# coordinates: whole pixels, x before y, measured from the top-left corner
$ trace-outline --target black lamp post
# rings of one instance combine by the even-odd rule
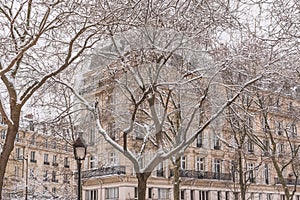
[[[76,162],[77,160],[78,177],[78,198],[76,199],[80,200],[81,198],[81,163],[83,159],[84,161],[86,154],[86,148],[87,150],[86,144],[85,144],[83,139],[81,138],[81,134],[80,134],[74,143],[73,146],[74,154]]]

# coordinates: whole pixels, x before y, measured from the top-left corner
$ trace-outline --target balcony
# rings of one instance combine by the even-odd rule
[[[300,179],[296,180],[297,179],[288,178],[284,178],[284,182],[285,181],[287,185],[300,185]],[[274,180],[275,184],[281,184],[281,183],[278,177],[275,177]]]
[[[70,166],[68,165],[64,165],[65,168],[70,168]]]
[[[86,178],[96,177],[108,175],[117,175],[126,174],[126,167],[124,166],[112,166],[114,167],[99,168],[95,169],[87,170],[81,172],[81,176],[83,179]],[[78,177],[78,173],[76,171],[75,173],[75,179],[79,178]]]
[[[44,161],[44,165],[50,165],[50,163],[46,161]]]
[[[58,165],[58,163],[52,163],[52,167],[53,166],[57,167]]]
[[[222,180],[231,181],[232,179],[232,177],[230,173],[218,173],[205,171],[205,172],[200,171],[188,170],[180,170],[180,177],[194,178],[197,179],[207,179]]]

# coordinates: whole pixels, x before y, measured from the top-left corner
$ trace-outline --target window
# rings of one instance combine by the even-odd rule
[[[49,156],[46,152],[44,155],[44,163],[45,165],[49,165],[49,161],[48,158]]]
[[[3,129],[1,131],[1,139],[5,140],[4,139],[6,138],[6,131],[7,130]]]
[[[89,132],[88,141],[90,145],[94,145],[95,143],[95,131],[92,127]]]
[[[110,165],[116,165],[117,164],[116,159],[117,161],[116,157],[116,153],[114,152],[110,152],[109,155],[109,161]]]
[[[31,145],[35,145],[36,141],[35,140],[35,135],[32,135],[31,138],[30,143]]]
[[[231,163],[231,173],[233,182],[235,182],[236,178],[237,166],[237,164],[235,160],[232,160]]]
[[[31,151],[30,162],[36,163],[35,155],[35,151]]]
[[[267,194],[267,200],[272,200],[272,194]]]
[[[221,177],[221,160],[219,159],[214,159],[214,169],[213,167],[214,173],[214,178],[216,179],[220,179]]]
[[[280,195],[280,200],[285,200],[285,195],[283,194]]]
[[[14,169],[14,173],[15,177],[19,177],[19,170],[20,172],[19,166],[15,166]]]
[[[190,193],[190,199],[193,200],[195,199],[194,195],[195,191],[193,190],[191,190]]]
[[[56,171],[52,171],[52,182],[58,182],[58,180],[56,178]]]
[[[229,200],[229,191],[226,191],[225,194],[225,200]]]
[[[45,148],[48,148],[49,147],[48,140],[46,137],[45,142]]]
[[[247,163],[248,177],[248,181],[251,183],[255,183],[254,172],[254,164],[252,163]]]
[[[113,188],[107,188],[105,189],[105,193],[106,199],[118,199],[119,197],[119,188],[115,187]]]
[[[137,199],[138,197],[138,188],[136,187],[134,187],[134,198]]]
[[[199,200],[209,200],[209,191],[199,191]]]
[[[204,170],[205,162],[205,158],[197,157],[196,158],[196,167],[195,165],[196,171],[204,171],[205,169]]]
[[[86,200],[98,200],[98,194],[97,190],[87,190],[86,193]]]
[[[185,170],[186,168],[186,158],[187,157],[183,156],[181,158],[181,169]]]
[[[52,144],[52,149],[56,149],[57,145],[56,141],[53,141]]]
[[[58,166],[57,160],[57,156],[55,155],[53,155],[52,165],[54,166]]]
[[[185,190],[181,190],[180,193],[180,199],[183,200],[185,199]]]
[[[217,200],[221,200],[221,191],[217,191]]]
[[[220,140],[217,134],[214,134],[213,143],[214,141],[214,149],[216,150],[220,150],[221,148]]]
[[[265,184],[269,184],[269,169],[268,164],[265,164],[264,167],[264,182]]]
[[[68,151],[68,143],[65,143],[64,148],[65,151]]]
[[[64,174],[63,177],[63,183],[65,183],[69,184],[70,182],[67,174]]]
[[[247,149],[249,153],[253,153],[254,151],[254,144],[253,143],[249,138],[247,144]]]
[[[68,157],[65,157],[64,160],[64,166],[65,168],[69,168],[69,162]]]
[[[269,152],[270,144],[269,146],[269,141],[267,140],[265,140],[263,141],[264,145],[264,151],[263,155],[265,156],[269,156],[270,155]]]
[[[203,135],[201,131],[197,137],[196,143],[196,147],[200,147],[198,148],[203,147]]]
[[[17,132],[15,140],[16,142],[20,142],[20,134],[18,133]]]
[[[43,181],[48,181],[48,170],[44,170],[44,172],[43,177],[44,177]]]
[[[15,150],[15,158],[17,159],[21,159],[21,148],[17,147]]]
[[[157,168],[157,174],[155,174],[159,177],[164,177],[164,166],[162,161],[161,164],[160,162]]]
[[[148,188],[148,198],[151,199],[153,195],[152,192],[152,188]]]
[[[293,137],[297,136],[297,128],[296,124],[292,123],[290,127],[291,135]]]
[[[95,156],[91,156],[90,159],[90,168],[92,169],[96,167],[95,162]]]
[[[165,188],[158,188],[158,198],[161,199],[169,199],[169,189]]]
[[[282,135],[283,133],[283,129],[282,122],[280,121],[276,121],[275,124],[275,131],[277,135]]]

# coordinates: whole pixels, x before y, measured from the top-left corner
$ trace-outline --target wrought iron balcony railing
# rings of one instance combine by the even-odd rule
[[[228,173],[223,173],[213,172],[203,171],[185,170],[180,170],[180,177],[194,178],[197,179],[211,179],[222,180],[231,181],[232,179],[232,174]],[[171,177],[173,175],[172,171],[171,173]]]
[[[285,183],[288,185],[300,185],[300,179],[296,180],[298,179],[292,178],[284,178]],[[275,184],[281,184],[281,183],[278,177],[275,177],[274,180]]]
[[[124,166],[113,166],[111,167],[99,168],[87,170],[81,172],[81,176],[83,179],[86,178],[96,177],[108,175],[117,175],[126,174],[126,167]],[[75,172],[75,179],[79,178],[78,177],[78,172]]]

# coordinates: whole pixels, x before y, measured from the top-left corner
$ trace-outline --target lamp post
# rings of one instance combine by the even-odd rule
[[[83,140],[81,134],[79,134],[78,138],[76,140],[73,144],[73,147],[75,159],[77,161],[78,177],[78,198],[76,199],[80,200],[81,198],[81,163],[83,159],[84,161],[86,154],[86,149],[87,149],[86,145]]]

